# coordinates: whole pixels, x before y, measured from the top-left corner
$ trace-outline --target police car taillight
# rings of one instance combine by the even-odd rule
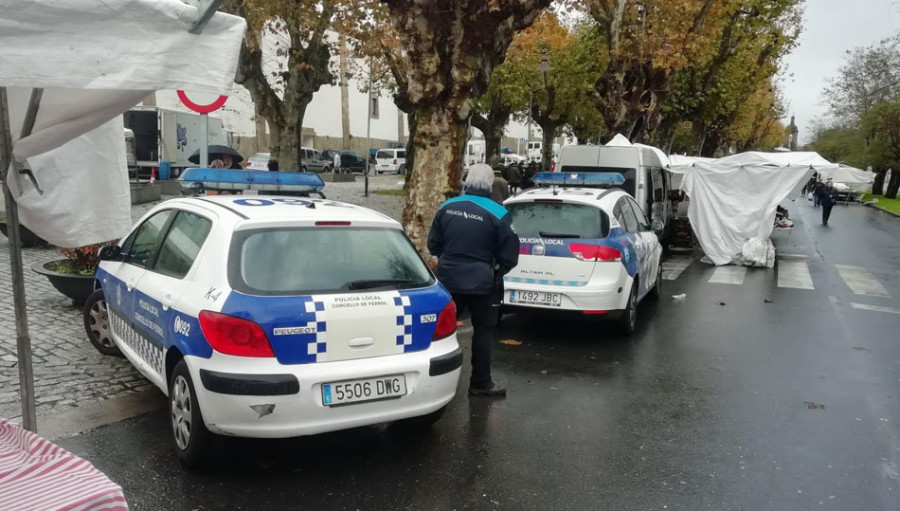
[[[455,303],[451,300],[445,307],[440,314],[437,321],[433,339],[435,341],[446,338],[455,333],[457,326],[457,311]]]
[[[572,243],[569,247],[576,259],[583,261],[593,261],[597,260],[604,261],[621,261],[621,251],[611,247]]]
[[[201,311],[199,315],[199,322],[203,333],[210,346],[215,350],[226,355],[249,357],[275,357],[268,339],[261,327],[253,321],[210,311]]]

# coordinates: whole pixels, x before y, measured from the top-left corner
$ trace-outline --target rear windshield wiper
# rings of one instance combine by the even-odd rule
[[[560,233],[543,231],[539,231],[539,235],[542,237],[555,238],[581,238],[581,235],[572,233]]]
[[[388,286],[395,285],[412,284],[416,281],[408,279],[370,279],[366,280],[358,280],[352,281],[347,284],[347,289],[354,290],[367,289]]]

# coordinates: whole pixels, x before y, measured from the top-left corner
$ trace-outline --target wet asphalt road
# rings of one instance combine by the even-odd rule
[[[520,340],[523,345],[495,345],[495,371],[511,388],[507,400],[466,397],[467,369],[447,414],[429,433],[414,433],[382,426],[298,439],[272,441],[228,440],[223,460],[208,473],[186,473],[172,455],[167,415],[161,410],[57,442],[89,460],[123,486],[132,509],[415,509],[806,510],[900,510],[900,220],[863,207],[837,207],[828,228],[817,225],[816,210],[799,201],[787,204],[798,223],[792,231],[776,232],[773,238],[785,261],[806,263],[815,290],[777,287],[778,269],[750,269],[741,285],[708,283],[714,268],[696,261],[674,280],[664,282],[663,300],[640,307],[638,332],[630,339],[618,337],[603,323],[508,315],[499,338]],[[836,263],[863,267],[882,284],[889,297],[855,295],[837,272]],[[671,299],[685,292],[683,302]]]

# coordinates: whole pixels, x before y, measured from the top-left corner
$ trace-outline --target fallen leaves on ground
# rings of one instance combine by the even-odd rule
[[[522,345],[522,343],[523,342],[512,339],[505,339],[500,341],[501,344],[516,346]]]
[[[548,373],[548,371],[546,370],[541,370],[541,374],[543,375],[547,375]]]
[[[767,299],[764,299],[764,303],[773,303],[773,300],[769,298],[765,298]]]
[[[853,347],[854,350],[861,351],[871,352],[872,351],[864,347],[858,346],[855,347]]]
[[[824,409],[825,405],[820,403],[810,402],[804,402],[808,407],[810,409]]]
[[[726,302],[722,301],[717,301],[716,304],[720,306],[725,306],[726,304]]]

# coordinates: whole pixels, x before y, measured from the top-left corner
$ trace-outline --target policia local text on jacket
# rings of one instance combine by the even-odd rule
[[[450,292],[459,310],[469,309],[474,329],[472,345],[472,371],[469,393],[473,395],[505,395],[505,390],[495,385],[491,378],[491,345],[498,315],[499,299],[502,292],[496,286],[502,286],[502,276],[510,271],[518,262],[519,239],[512,229],[510,215],[504,207],[491,200],[491,190],[473,189],[467,187],[465,195],[445,201],[435,216],[428,239],[428,250],[439,259],[436,277]],[[494,179],[491,171],[489,184]]]

